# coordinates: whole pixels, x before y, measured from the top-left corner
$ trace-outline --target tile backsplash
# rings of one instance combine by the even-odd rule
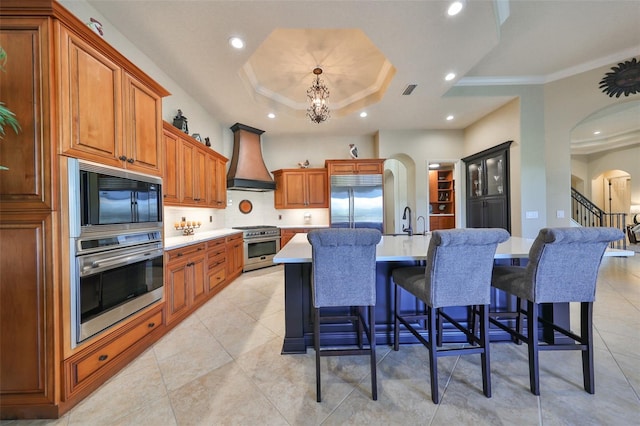
[[[274,209],[273,192],[227,191],[227,209],[222,209],[187,207],[176,207],[172,206],[164,208],[164,223],[165,237],[181,236],[183,231],[175,230],[174,224],[181,221],[182,217],[189,221],[202,221],[201,228],[195,230],[196,233],[210,230],[240,226],[270,225],[277,226],[308,226],[329,225],[329,209],[294,209],[278,210]],[[243,199],[251,203],[251,212],[243,213],[239,207]]]

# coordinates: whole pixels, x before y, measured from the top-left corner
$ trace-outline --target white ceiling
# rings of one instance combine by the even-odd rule
[[[239,122],[262,129],[272,134],[312,134],[361,135],[373,134],[378,130],[407,129],[462,129],[511,99],[502,97],[470,98],[445,97],[447,90],[462,79],[489,83],[497,81],[541,82],[550,81],[640,55],[640,1],[468,0],[466,8],[456,17],[446,17],[447,1],[292,1],[86,0],[208,111],[225,125]],[[381,101],[366,107],[368,118],[359,118],[359,109],[345,116],[334,116],[327,122],[316,124],[274,102],[263,102],[242,76],[242,67],[275,29],[360,29],[397,70]],[[309,71],[309,77],[302,80],[305,86],[312,84],[312,69],[323,59],[300,55]],[[245,39],[246,47],[240,51],[232,50],[227,42],[232,35]],[[408,84],[418,84],[411,96],[400,95]],[[328,68],[324,75],[328,85],[338,84]],[[442,79],[450,70],[458,74],[454,81],[446,82]],[[509,10],[508,16],[500,26],[501,18],[506,4]],[[299,102],[306,102],[306,91],[301,91]],[[269,112],[276,112],[276,119],[266,118]],[[449,113],[456,117],[451,121],[444,120]]]

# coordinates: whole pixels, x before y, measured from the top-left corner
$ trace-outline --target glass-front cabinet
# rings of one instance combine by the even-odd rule
[[[509,148],[512,141],[508,141],[497,146],[475,154],[463,159],[466,165],[467,184],[466,189],[467,227],[483,228],[488,227],[499,227],[510,231],[509,172],[508,162],[509,158]]]

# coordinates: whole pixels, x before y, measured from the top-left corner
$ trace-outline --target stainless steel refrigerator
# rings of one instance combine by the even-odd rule
[[[342,228],[370,228],[377,229],[383,232],[383,182],[381,173],[372,175],[337,175],[331,176],[331,188],[330,217],[331,227]]]

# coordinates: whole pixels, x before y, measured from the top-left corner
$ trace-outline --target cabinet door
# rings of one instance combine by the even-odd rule
[[[306,207],[307,205],[305,194],[305,174],[302,172],[283,172],[284,190],[284,204],[285,208],[297,208]]]
[[[486,177],[487,181],[486,188],[486,195],[502,195],[504,190],[504,154],[500,153],[490,157],[485,160]]]
[[[226,190],[227,186],[226,181],[226,161],[218,158],[216,161],[215,197],[215,208],[226,208]]]
[[[19,214],[3,214],[0,223],[0,269],[1,273],[0,286],[0,391],[2,402],[9,405],[13,402],[21,404],[45,404],[54,402],[54,374],[57,351],[54,346],[54,323],[53,311],[54,301],[53,266],[57,260],[53,257],[52,242],[52,222],[50,213],[33,214],[23,213]]]
[[[194,163],[196,149],[193,145],[186,141],[182,141],[182,152],[181,156],[182,164],[181,176],[182,202],[184,204],[190,204],[194,205],[196,202],[196,190],[194,185],[196,172],[196,166]]]
[[[60,110],[62,151],[74,156],[122,168],[123,162],[119,158],[124,155],[122,148],[123,131],[122,126],[122,73],[119,66],[65,29],[60,25]]]
[[[124,116],[125,124],[125,144],[126,168],[160,176],[162,163],[162,151],[160,147],[160,137],[162,125],[161,112],[162,105],[160,97],[132,76],[125,74]]]
[[[314,208],[324,208],[328,207],[328,198],[327,194],[328,190],[328,176],[326,171],[311,171],[307,173],[307,183],[306,187],[307,191],[307,206]]]
[[[485,227],[484,222],[484,200],[480,199],[473,199],[467,201],[467,227],[472,228],[481,228]]]
[[[474,198],[483,197],[485,190],[485,179],[484,177],[485,173],[483,170],[483,160],[476,160],[467,164],[467,176],[468,180],[467,184],[468,198]]]
[[[163,134],[163,138],[165,154],[164,158],[163,189],[164,204],[176,204],[180,202],[179,181],[178,174],[183,172],[180,161],[180,150],[182,149],[181,140],[171,133],[165,131]]]
[[[192,277],[193,297],[193,303],[198,303],[206,298],[208,289],[205,283],[206,283],[205,255],[203,252],[201,255],[193,256],[190,259],[189,266],[191,270]]]
[[[179,260],[168,262],[166,268],[166,281],[165,285],[167,313],[167,323],[170,323],[188,311],[189,305],[189,292],[188,288],[189,282],[189,274],[191,270],[187,265],[187,259],[179,259]]]
[[[494,197],[492,198],[488,197],[485,201],[484,212],[484,226],[490,228],[503,228],[509,231],[509,221],[507,209],[507,200],[503,197]]]
[[[16,19],[2,16],[2,23],[4,28],[0,30],[0,44],[5,50],[9,59],[4,66],[4,72],[0,72],[0,99],[18,118],[21,127],[17,135],[10,126],[4,125],[5,134],[0,143],[0,165],[9,169],[0,171],[0,210],[21,210],[33,208],[53,209],[51,193],[52,149],[50,101],[49,70],[49,61],[46,55],[47,47],[41,43],[48,39],[48,28],[44,19]]]
[[[194,200],[198,205],[203,206],[207,204],[207,184],[208,174],[206,164],[207,166],[207,153],[200,149],[195,148],[194,151],[195,156],[194,187]]]

